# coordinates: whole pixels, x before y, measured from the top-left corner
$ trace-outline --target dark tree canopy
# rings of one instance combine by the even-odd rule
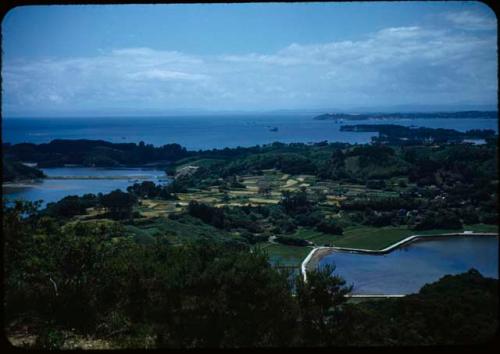
[[[135,197],[129,193],[122,192],[121,190],[115,190],[101,197],[100,204],[109,211],[110,215],[114,218],[120,219],[129,218],[132,212],[132,208],[137,201]]]

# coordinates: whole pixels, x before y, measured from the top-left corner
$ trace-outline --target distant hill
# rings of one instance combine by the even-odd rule
[[[455,104],[406,104],[366,106],[352,106],[347,109],[339,111],[335,109],[326,109],[322,112],[349,112],[366,113],[381,112],[385,113],[398,112],[402,113],[423,112],[427,113],[440,112],[450,112],[473,111],[497,111],[498,109],[496,104],[462,104],[459,103]]]
[[[138,144],[132,143],[115,143],[99,140],[88,140],[84,139],[74,140],[57,139],[47,143],[41,144],[23,143],[11,145],[12,144],[3,144],[3,155],[15,161],[28,161],[37,163],[39,167],[54,167],[63,166],[67,164],[98,167],[143,165],[163,161],[175,161],[188,155],[186,149],[177,144],[168,144],[158,147],[142,142]]]
[[[453,118],[458,119],[462,118],[473,119],[498,119],[498,111],[461,111],[459,112],[422,112],[400,113],[363,113],[359,114],[339,113],[324,114],[316,116],[312,119],[319,120],[355,120],[378,119],[414,119]]]

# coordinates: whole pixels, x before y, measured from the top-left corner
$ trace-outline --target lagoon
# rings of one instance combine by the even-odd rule
[[[62,167],[60,168],[43,168],[42,170],[48,177],[40,181],[27,184],[16,184],[3,186],[3,199],[8,200],[21,199],[29,201],[43,200],[42,207],[51,202],[55,202],[69,195],[83,195],[89,193],[108,193],[116,189],[120,189],[126,192],[127,187],[137,182],[148,180],[153,181],[158,184],[169,180],[163,170],[148,168],[101,168],[79,167]]]
[[[471,267],[477,269],[483,276],[488,277],[498,278],[499,250],[499,241],[497,236],[454,236],[436,238],[420,239],[382,255],[342,252],[334,252],[322,258],[319,262],[319,268],[331,263],[336,266],[334,273],[343,277],[348,284],[353,284],[353,294],[366,295],[403,295],[418,292],[423,285],[436,281],[446,274],[456,274],[468,271]]]

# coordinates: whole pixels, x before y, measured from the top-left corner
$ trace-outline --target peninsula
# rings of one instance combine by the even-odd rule
[[[398,113],[382,113],[378,112],[370,113],[328,113],[316,116],[312,119],[319,120],[335,120],[339,121],[344,120],[350,120],[389,119],[432,119],[436,118],[445,119],[498,119],[498,111],[459,111],[457,112],[420,112]]]

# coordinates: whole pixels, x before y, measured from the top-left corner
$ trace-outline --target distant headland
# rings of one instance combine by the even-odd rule
[[[498,119],[498,111],[460,111],[458,112],[429,112],[391,113],[362,113],[358,114],[348,113],[327,113],[316,116],[312,119],[319,120],[334,120],[338,121],[343,120],[356,120],[379,119],[412,119],[453,118],[458,119],[465,118],[469,119],[473,118],[480,119]]]

